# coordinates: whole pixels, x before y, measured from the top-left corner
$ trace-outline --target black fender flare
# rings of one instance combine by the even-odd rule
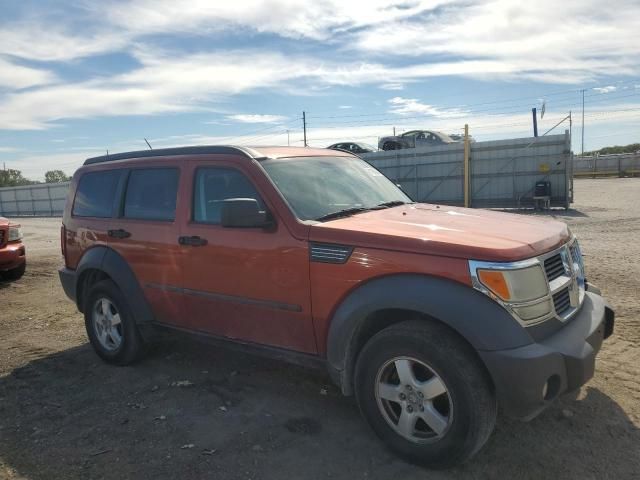
[[[520,347],[533,343],[531,336],[504,308],[481,292],[452,280],[416,274],[398,274],[371,280],[356,288],[340,303],[331,319],[327,340],[327,362],[331,376],[341,387],[345,394],[352,394],[352,373],[358,353],[356,339],[373,313],[386,309],[400,309],[414,311],[446,324],[459,334],[477,351],[489,351]]]
[[[76,269],[76,281],[77,303],[79,310],[83,311],[83,298],[82,285],[83,273],[90,269],[94,269],[108,275],[127,297],[137,324],[147,324],[153,322],[154,318],[151,308],[146,300],[144,293],[134,273],[124,258],[113,249],[103,246],[96,246],[86,251],[79,262]]]

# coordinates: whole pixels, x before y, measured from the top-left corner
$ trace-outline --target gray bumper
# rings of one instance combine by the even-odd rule
[[[76,302],[76,271],[63,267],[58,270],[59,275],[62,286],[65,293],[70,299]]]
[[[580,311],[560,330],[540,342],[514,349],[499,351],[479,351],[493,379],[499,403],[507,415],[523,419],[532,419],[561,394],[577,389],[588,381],[594,374],[596,356],[604,339],[613,333],[614,313],[601,296],[589,290]]]

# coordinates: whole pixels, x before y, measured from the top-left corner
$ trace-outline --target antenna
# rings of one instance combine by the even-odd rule
[[[144,138],[144,140],[148,146],[150,150],[154,149],[152,147],[146,138]]]

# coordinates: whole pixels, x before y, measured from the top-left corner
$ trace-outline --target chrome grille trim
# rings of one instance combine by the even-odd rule
[[[568,311],[571,307],[569,287],[567,287],[552,295],[554,308],[557,314],[561,315]]]
[[[557,255],[552,256],[548,258],[544,261],[544,269],[549,282],[565,274],[565,267],[562,256],[559,252]]]
[[[526,327],[537,325],[553,318],[566,322],[575,315],[580,308],[584,300],[586,287],[580,249],[576,238],[572,237],[568,242],[554,250],[533,258],[514,262],[481,262],[484,268],[512,270],[533,265],[540,265],[544,271],[548,289],[546,295],[530,302],[518,303],[503,302],[485,288],[476,276],[477,262],[469,260],[473,287],[488,295],[499,303],[521,324]],[[521,320],[516,313],[514,308],[544,301],[549,299],[552,304],[552,311],[548,314],[537,319],[526,321]],[[561,261],[562,271],[559,266]]]
[[[321,243],[310,243],[310,260],[313,262],[324,263],[343,264],[347,262],[353,251],[353,247],[341,245]]]

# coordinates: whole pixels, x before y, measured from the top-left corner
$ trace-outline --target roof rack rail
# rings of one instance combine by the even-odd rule
[[[186,147],[180,147],[159,149],[125,152],[114,154],[110,154],[86,159],[83,165],[90,165],[100,163],[127,159],[183,155],[216,154],[242,154],[250,158],[257,158],[261,156],[253,149],[235,146],[188,146]]]

